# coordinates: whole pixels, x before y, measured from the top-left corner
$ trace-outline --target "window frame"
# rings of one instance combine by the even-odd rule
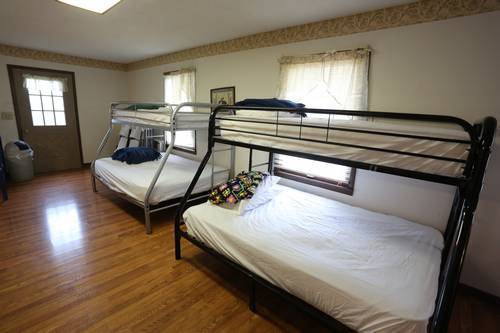
[[[174,150],[195,155],[197,155],[197,130],[179,130],[176,132],[184,131],[191,132],[194,138],[194,142],[193,147],[186,146],[177,144],[177,140],[173,147]],[[188,68],[186,69],[181,69],[172,71],[164,72],[163,75],[163,80],[164,100],[168,103],[172,101],[166,101],[166,81],[169,76],[181,75],[185,72],[190,72],[197,73],[194,68]],[[168,143],[166,132],[165,133],[165,149],[167,149],[170,145],[169,141]],[[194,86],[196,83],[196,75],[195,73],[194,80]]]
[[[350,166],[350,172],[348,181],[338,181],[324,177],[314,175],[314,176],[306,174],[306,173],[283,167],[274,167],[274,173],[279,176],[306,184],[341,193],[352,196],[354,192],[356,173],[356,168]],[[367,77],[367,81],[369,81],[371,64],[371,53],[369,48],[368,50]],[[280,80],[280,96],[283,88]],[[280,73],[282,73],[283,69],[281,64],[280,69]],[[351,50],[336,51],[338,52],[351,51]],[[330,164],[339,165],[332,163]]]
[[[39,90],[37,95],[33,93],[28,90],[27,94],[28,98],[28,103],[29,105],[32,124],[33,127],[64,127],[68,126],[66,118],[66,112],[64,102],[65,104],[64,96],[64,92],[61,92],[61,96],[54,96],[53,91],[50,92],[50,95],[44,94]],[[35,125],[33,118],[33,112],[42,112],[43,125]],[[40,110],[32,108],[31,100],[31,96],[35,96],[39,97],[40,101],[41,108]],[[43,106],[43,97],[50,97],[52,102],[52,110],[46,110]],[[58,97],[62,98],[63,102],[63,110],[56,110],[55,108],[54,97]],[[46,123],[45,118],[45,113],[48,113],[51,112],[54,118],[54,124],[52,125]],[[64,116],[64,124],[62,125],[57,123],[56,117],[56,113],[62,113]]]
[[[348,195],[352,196],[354,192],[354,188],[356,175],[356,168],[351,167],[349,179],[347,182],[336,181],[334,180],[319,176],[312,176],[305,173],[281,167],[274,167],[274,175],[281,177],[302,183],[314,186]]]
[[[175,144],[174,145],[173,149],[181,152],[188,153],[193,155],[197,155],[197,131],[195,130],[187,130],[185,131],[194,132],[194,147],[182,146]],[[165,147],[167,150],[170,145],[170,143],[166,142]]]

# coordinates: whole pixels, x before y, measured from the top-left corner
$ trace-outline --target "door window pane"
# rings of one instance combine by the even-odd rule
[[[52,93],[53,96],[61,96],[62,98],[63,94],[63,91],[61,90],[55,89],[57,90],[53,90]]]
[[[52,81],[46,80],[37,80],[38,86],[42,95],[51,95],[51,94],[53,90],[53,85]]]
[[[41,97],[38,95],[31,95],[30,93],[29,98],[30,102],[30,106],[31,110],[42,110]]]
[[[55,117],[56,125],[59,126],[64,126],[66,125],[65,112],[55,112]]]
[[[43,116],[42,111],[32,111],[32,116],[33,126],[44,126],[44,120]]]
[[[53,97],[54,109],[54,110],[59,111],[64,111],[64,102],[63,97]]]
[[[54,112],[50,111],[48,112],[44,112],[44,118],[46,127],[47,126],[53,126],[55,125]]]
[[[42,96],[42,98],[43,110],[46,111],[53,110],[52,96]]]

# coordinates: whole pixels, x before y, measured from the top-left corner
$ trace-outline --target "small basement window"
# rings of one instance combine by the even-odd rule
[[[277,154],[275,157],[275,164],[274,173],[278,176],[335,191],[350,195],[353,195],[356,169],[349,167],[312,160],[285,155]]]

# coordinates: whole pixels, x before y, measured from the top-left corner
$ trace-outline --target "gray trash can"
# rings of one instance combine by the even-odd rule
[[[4,148],[7,171],[11,179],[12,180],[17,182],[31,180],[34,175],[33,163],[34,155],[33,151],[29,145],[22,141],[8,142]]]

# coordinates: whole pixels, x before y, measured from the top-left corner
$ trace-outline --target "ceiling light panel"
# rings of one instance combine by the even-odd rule
[[[111,8],[123,0],[55,0],[62,3],[63,3],[83,9],[91,11],[97,13],[102,14],[106,12]]]

